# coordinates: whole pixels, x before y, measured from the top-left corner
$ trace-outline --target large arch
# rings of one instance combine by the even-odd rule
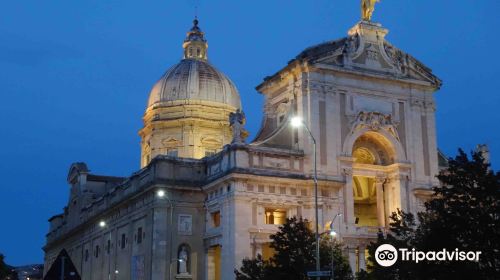
[[[348,186],[352,191],[351,202],[349,203],[353,216],[355,225],[359,227],[385,227],[390,214],[399,204],[396,198],[400,196],[400,184],[398,181],[389,179],[399,175],[399,170],[397,164],[406,161],[406,155],[397,137],[389,131],[383,128],[375,129],[368,127],[359,127],[351,132],[346,139],[343,146],[343,154],[352,157],[352,177]]]
[[[402,162],[406,161],[406,154],[399,140],[390,133],[383,129],[375,130],[366,127],[352,132],[346,138],[343,145],[343,154],[352,156],[353,150],[355,143],[359,138],[364,136],[372,139],[385,148],[386,152],[392,157],[392,163]]]

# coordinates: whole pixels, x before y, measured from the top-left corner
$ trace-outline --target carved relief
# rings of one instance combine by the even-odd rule
[[[404,63],[405,61],[403,52],[398,49],[387,43],[384,44],[384,49],[387,55],[398,72],[404,75],[406,75],[406,69]]]
[[[435,85],[440,86],[442,82],[436,76],[432,74],[432,70],[425,66],[420,62],[411,56],[404,53],[400,50],[393,46],[387,42],[384,42],[384,49],[385,53],[390,60],[395,69],[402,75],[421,80],[423,79],[428,81]]]
[[[180,214],[178,218],[178,231],[179,235],[192,235],[192,215],[182,214]]]
[[[399,140],[399,137],[396,129],[397,123],[393,121],[391,114],[385,114],[377,112],[368,112],[360,111],[353,124],[352,133],[361,129],[368,128],[373,131],[384,130],[392,134],[395,138]]]
[[[360,39],[358,33],[354,35],[349,37],[346,41],[344,45],[342,53],[343,55],[343,65],[347,65],[351,64],[353,58],[358,50],[360,46]]]

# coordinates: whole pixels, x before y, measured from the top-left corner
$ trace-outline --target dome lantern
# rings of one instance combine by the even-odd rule
[[[198,25],[199,21],[196,17],[193,21],[193,26],[187,33],[186,38],[183,43],[184,53],[183,59],[194,59],[207,60],[207,54],[208,44],[204,36],[204,32],[202,32]]]

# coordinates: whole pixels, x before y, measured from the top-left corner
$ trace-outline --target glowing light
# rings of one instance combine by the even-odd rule
[[[303,125],[303,121],[301,117],[297,116],[293,117],[290,121],[291,125],[294,127],[299,127]]]
[[[165,191],[163,190],[158,190],[157,192],[157,196],[161,198],[165,196]]]
[[[106,222],[104,221],[100,221],[99,224],[100,227],[102,228],[106,226]]]

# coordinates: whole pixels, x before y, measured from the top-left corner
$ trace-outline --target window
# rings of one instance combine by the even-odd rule
[[[265,223],[267,224],[271,224],[280,225],[285,223],[287,216],[286,210],[282,209],[276,209],[266,208],[265,211]]]
[[[95,250],[95,258],[98,258],[99,257],[99,253],[100,249],[98,245],[96,245]]]
[[[111,247],[111,240],[108,239],[107,242],[107,251],[106,249],[108,255],[109,253],[110,255]]]
[[[178,157],[178,149],[176,148],[170,148],[172,149],[167,149],[167,156],[176,157]]]
[[[278,118],[278,126],[282,124],[285,118],[285,115],[279,115]]]
[[[139,227],[137,231],[137,244],[143,243],[142,242],[143,236],[143,232],[142,227]]]
[[[213,227],[215,227],[215,228],[220,226],[220,211],[216,211],[218,212],[211,213]]]
[[[280,187],[280,194],[286,194],[286,187]]]
[[[89,252],[87,248],[85,251],[85,262],[87,262],[89,257]]]
[[[124,249],[126,244],[126,236],[127,235],[123,234],[121,236],[121,249]]]

